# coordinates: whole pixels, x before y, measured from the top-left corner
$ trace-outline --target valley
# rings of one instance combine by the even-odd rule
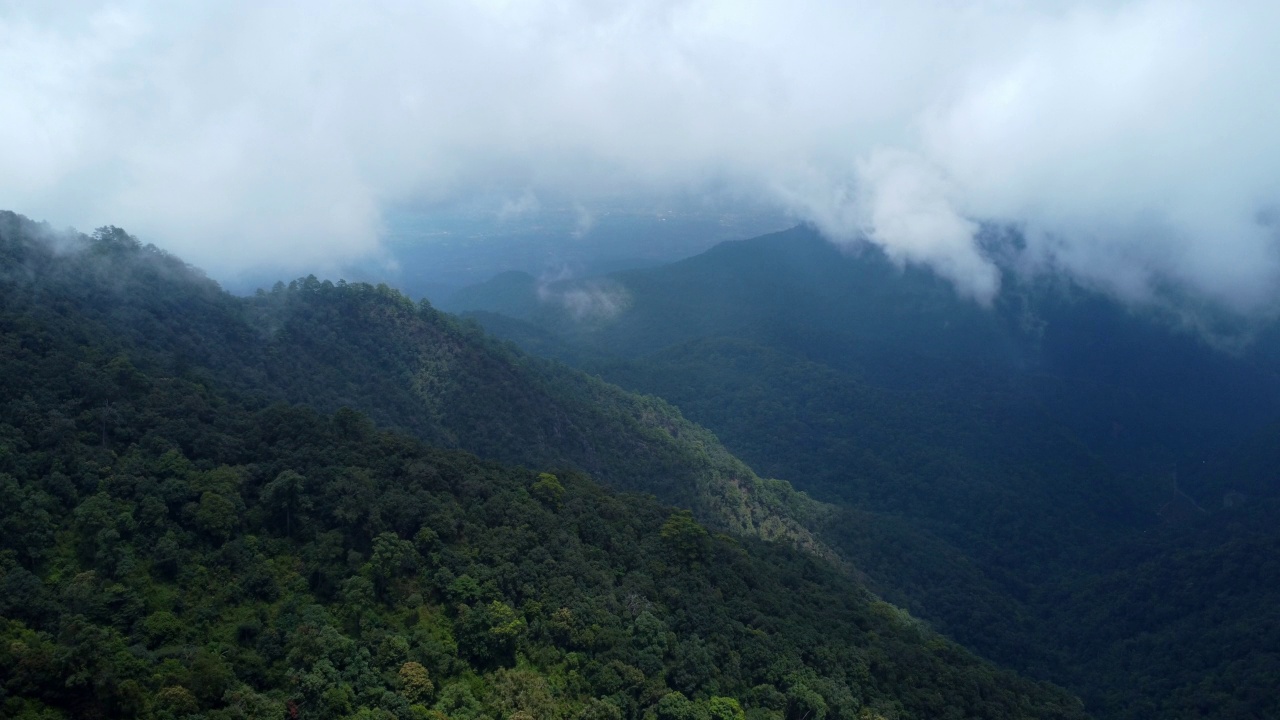
[[[1246,353],[1228,352],[1155,312],[1135,313],[1081,288],[1043,286],[1011,276],[993,308],[986,310],[955,296],[946,283],[917,270],[896,268],[873,251],[845,256],[804,228],[727,244],[683,262],[580,282],[612,287],[628,301],[615,316],[579,319],[554,300],[569,287],[534,292],[516,276],[504,276],[458,295],[472,304],[467,315],[532,352],[559,358],[624,388],[661,397],[716,434],[728,448],[766,476],[782,477],[838,509],[823,538],[881,593],[992,660],[1076,690],[1101,717],[1181,717],[1223,697],[1200,698],[1195,687],[1220,687],[1242,671],[1216,667],[1213,634],[1222,631],[1221,606],[1236,607],[1232,627],[1255,627],[1263,637],[1232,645],[1258,683],[1271,675],[1268,595],[1275,579],[1240,545],[1275,541],[1263,518],[1274,518],[1276,487],[1261,462],[1249,472],[1221,470],[1244,465],[1242,446],[1259,453],[1280,407],[1271,328],[1262,328]],[[1187,548],[1236,527],[1237,541],[1197,550],[1233,557],[1225,578],[1216,567],[1212,583],[1191,573],[1176,584],[1179,601],[1151,589],[1099,615],[1097,587],[1194,563]],[[1135,664],[1171,672],[1145,692],[1122,668]],[[1172,669],[1179,662],[1199,663],[1199,674]]]

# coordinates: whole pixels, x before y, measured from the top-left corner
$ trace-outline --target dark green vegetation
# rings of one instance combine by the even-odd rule
[[[6,213],[0,218],[0,714],[5,717],[412,718],[1082,718],[1071,696],[990,666],[878,599],[828,562],[805,528],[830,512],[779,482],[760,481],[703,431],[660,401],[638,397],[489,343],[477,332],[384,288],[303,281],[245,301],[231,297],[178,261],[111,229],[89,238],[58,234]],[[585,471],[693,504],[705,523],[650,496],[620,494],[596,484]],[[514,468],[440,446],[464,447],[535,468]]]
[[[77,331],[90,341],[143,356],[161,367],[196,374],[245,398],[307,404],[329,413],[346,406],[368,414],[381,426],[407,431],[434,446],[463,449],[485,458],[537,467],[575,467],[614,487],[653,493],[665,502],[687,506],[719,528],[768,538],[783,537],[821,552],[804,527],[827,511],[781,482],[762,480],[723,448],[712,434],[682,418],[677,410],[657,398],[635,396],[558,364],[544,362],[486,338],[478,326],[460,323],[385,286],[335,284],[306,278],[247,299],[234,298],[177,260],[133,247],[134,241],[118,229],[101,237],[88,251],[58,258],[38,244],[10,248],[6,264],[13,296],[39,316],[52,312],[77,313],[87,321]],[[37,231],[11,215],[8,237],[23,237]]]
[[[1065,685],[1085,698],[1088,708],[1105,717],[1279,717],[1280,648],[1280,569],[1273,560],[1280,533],[1277,432],[1261,430],[1280,415],[1280,385],[1274,328],[1261,328],[1246,354],[1215,350],[1167,317],[1137,315],[1080,287],[1040,285],[1011,275],[992,309],[958,299],[947,284],[921,271],[897,268],[871,249],[848,257],[804,227],[784,233],[729,244],[674,265],[531,289],[522,302],[514,296],[529,282],[509,274],[465,296],[486,328],[531,350],[571,362],[625,388],[662,397],[717,434],[729,449],[766,475],[783,478],[837,508],[817,537],[866,575],[876,590],[985,656]],[[604,288],[615,314],[586,314],[565,300]],[[1017,239],[992,232],[987,240],[994,249]],[[1219,325],[1219,336],[1245,329]]]

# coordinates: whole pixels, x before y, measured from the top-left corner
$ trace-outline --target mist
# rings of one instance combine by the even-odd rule
[[[1280,7],[1267,2],[920,2],[794,3],[717,0],[516,2],[478,0],[430,3],[58,3],[55,8],[0,2],[0,168],[0,206],[61,226],[117,225],[219,276],[261,266],[316,268],[379,255],[387,209],[498,196],[511,216],[556,201],[579,208],[584,233],[597,206],[625,197],[728,194],[741,203],[781,208],[844,245],[874,242],[898,263],[928,266],[977,302],[989,303],[1001,289],[997,261],[974,237],[983,222],[1017,227],[1024,241],[1001,261],[1028,275],[1061,274],[1131,302],[1204,304],[1245,316],[1275,316],[1280,291]]]

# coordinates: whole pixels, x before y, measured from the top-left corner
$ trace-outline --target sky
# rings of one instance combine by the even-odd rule
[[[495,196],[506,214],[561,202],[588,209],[627,198],[726,195],[738,203],[782,210],[843,244],[876,243],[899,263],[929,266],[978,303],[989,303],[1000,289],[1000,265],[1030,275],[1061,275],[1135,303],[1183,302],[1250,316],[1280,315],[1280,3],[1039,0],[776,2],[757,0],[438,0],[431,2],[0,2],[0,206],[58,226],[118,225],[218,276],[263,266],[303,268],[355,261],[382,253],[388,212],[403,206],[447,206]],[[992,248],[978,240],[985,222],[1016,226],[1026,241],[1015,248]]]

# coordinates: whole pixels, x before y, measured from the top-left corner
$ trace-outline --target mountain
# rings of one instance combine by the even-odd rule
[[[519,271],[508,271],[497,275],[481,284],[465,287],[449,295],[444,299],[435,303],[441,309],[449,311],[456,307],[472,310],[482,309],[513,317],[519,316],[532,305],[536,306],[538,281],[530,274]]]
[[[1153,442],[1175,443],[1172,448],[1215,448],[1275,418],[1280,399],[1276,327],[1267,328],[1250,353],[1227,353],[1210,346],[1178,317],[1136,312],[1085,288],[1006,273],[1003,291],[989,310],[957,295],[949,284],[923,269],[896,266],[872,246],[843,252],[806,226],[718,246],[701,255],[662,267],[540,286],[496,280],[461,292],[456,310],[503,313],[572,340],[579,350],[615,357],[644,357],[690,341],[719,337],[742,339],[807,359],[882,386],[917,389],[975,368],[1031,378],[1039,384],[1030,388],[1098,452],[1120,455]],[[617,312],[585,321],[567,301],[602,287],[612,288]],[[1135,402],[1107,400],[1116,393],[1131,393]],[[1100,409],[1115,417],[1089,418]]]
[[[0,214],[0,487],[0,711],[5,717],[696,718],[1083,718],[1072,696],[990,665],[870,594],[805,531],[798,511],[827,512],[778,481],[763,481],[670,407],[496,345],[477,331],[385,288],[303,280],[248,299],[233,298],[185,264],[110,227],[85,238]],[[605,489],[584,471],[593,467],[618,485],[691,499],[707,523],[650,496]],[[476,446],[532,467],[513,467],[440,445]]]
[[[923,271],[898,267],[872,248],[846,254],[804,226],[786,232],[723,244],[702,255],[663,267],[543,286],[523,301],[505,300],[520,316],[504,319],[485,288],[476,288],[474,320],[530,350],[559,358],[631,390],[660,396],[715,433],[730,450],[767,475],[779,476],[837,509],[820,538],[865,575],[873,588],[982,654],[1039,677],[1052,678],[1084,696],[1090,709],[1105,717],[1269,717],[1280,711],[1277,699],[1248,690],[1272,676],[1268,648],[1280,639],[1270,616],[1280,585],[1254,582],[1247,547],[1261,552],[1276,535],[1261,529],[1278,516],[1268,499],[1280,494],[1268,464],[1277,440],[1262,430],[1280,416],[1280,389],[1274,328],[1257,328],[1253,345],[1223,349],[1223,334],[1207,335],[1168,313],[1134,311],[1082,287],[1006,272],[1003,292],[988,309],[957,296],[947,283]],[[611,313],[582,314],[566,299],[609,292]],[[1225,628],[1238,659],[1229,669],[1219,664]],[[1131,575],[1145,590],[1117,595],[1116,587]],[[1229,622],[1218,613],[1221,605],[1237,612]],[[1107,593],[1132,601],[1114,608]],[[1017,241],[994,232],[990,243]]]
[[[683,419],[673,407],[655,398],[632,395],[568,368],[534,359],[486,338],[477,326],[461,323],[424,303],[416,304],[386,286],[322,282],[308,277],[246,299],[232,297],[179,261],[133,243],[124,232],[114,228],[82,251],[60,256],[39,243],[11,242],[6,263],[15,301],[34,317],[47,316],[53,307],[86,313],[106,347],[127,348],[168,371],[197,370],[258,406],[275,401],[306,403],[329,413],[345,406],[365,412],[382,425],[407,431],[439,447],[466,449],[483,457],[532,466],[576,468],[623,489],[642,490],[690,507],[721,528],[769,537],[785,536],[820,551],[801,521],[824,514],[825,509],[781,483],[763,480],[723,449],[713,435]],[[39,231],[10,217],[9,237],[26,239]]]

